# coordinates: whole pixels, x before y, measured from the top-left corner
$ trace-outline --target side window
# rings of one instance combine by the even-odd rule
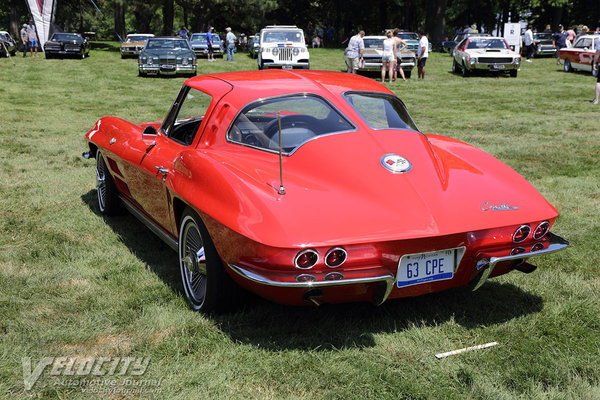
[[[405,129],[418,131],[408,112],[400,100],[393,96],[380,93],[350,92],[345,95],[346,100],[353,106],[369,126],[376,129]]]
[[[296,95],[283,97],[267,99],[253,103],[245,107],[235,120],[228,133],[228,137],[230,141],[266,150],[277,151],[279,147],[279,132],[281,131],[282,151],[289,154],[306,142],[321,135],[353,130],[356,128],[328,103],[319,97],[311,95]]]
[[[205,93],[196,89],[190,88],[183,100],[177,112],[172,125],[166,128],[166,133],[168,137],[180,143],[188,146],[191,145],[197,133],[206,112],[213,98]]]

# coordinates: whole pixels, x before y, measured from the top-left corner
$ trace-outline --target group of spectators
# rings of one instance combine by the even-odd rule
[[[382,42],[382,56],[381,79],[384,83],[387,75],[390,83],[397,80],[398,71],[405,82],[406,80],[404,72],[400,64],[401,58],[400,54],[407,47],[407,43],[398,36],[399,29],[395,27],[394,31],[386,30],[386,38]],[[350,38],[345,52],[348,66],[347,72],[356,74],[358,70],[364,66],[364,43],[363,38],[366,33],[362,30]],[[417,54],[418,79],[424,79],[425,75],[425,67],[429,52],[429,43],[424,31],[418,31],[419,39]]]
[[[565,30],[563,25],[559,24],[556,31],[552,32],[550,24],[545,27],[544,33],[551,33],[552,35],[553,48],[556,49],[557,64],[560,64],[560,60],[558,56],[560,49],[571,46],[582,35],[588,34],[589,28],[585,25],[581,28],[580,32],[576,32],[575,28],[569,27]],[[533,26],[529,24],[523,36],[523,43],[526,59],[527,62],[531,62],[531,59],[535,51],[536,42],[533,36]]]
[[[306,28],[307,38],[310,42],[313,48],[317,47],[318,48],[323,46],[327,43],[328,46],[330,46],[334,43],[335,30],[333,26],[329,26],[326,31],[324,28],[320,27],[315,30],[315,29],[311,21],[309,21]]]
[[[236,47],[236,42],[237,38],[232,31],[231,27],[226,28],[226,33],[223,39],[226,45],[226,62],[234,62],[234,55]],[[208,57],[207,58],[209,62],[215,62],[214,55],[213,46],[214,40],[214,36],[218,35],[212,31],[214,31],[214,27],[210,26],[209,27],[206,33]],[[178,36],[184,39],[189,40],[191,36],[189,30],[185,26],[181,26],[180,30],[177,32]],[[240,40],[247,44],[247,39],[242,32]]]
[[[23,57],[26,57],[27,52],[28,48],[32,57],[37,57],[39,42],[35,26],[33,20],[29,20],[29,24],[23,24],[23,25],[20,31],[20,41],[21,49],[23,53]]]

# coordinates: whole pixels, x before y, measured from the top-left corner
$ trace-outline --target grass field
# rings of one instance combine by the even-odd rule
[[[211,318],[188,310],[181,291],[176,255],[131,215],[104,219],[96,206],[94,163],[80,157],[86,146],[82,136],[103,115],[114,115],[133,121],[162,120],[184,78],[138,78],[135,59],[121,60],[114,43],[95,43],[90,58],[83,60],[51,60],[16,57],[16,67],[7,59],[0,59],[0,206],[0,398],[78,399],[83,398],[238,399],[600,399],[600,166],[600,106],[590,105],[595,81],[589,74],[562,72],[552,59],[537,59],[522,66],[518,78],[487,76],[464,78],[450,73],[450,56],[436,53],[428,60],[426,80],[390,84],[390,88],[404,100],[421,131],[452,136],[481,148],[510,165],[530,181],[562,213],[553,229],[572,243],[567,251],[535,260],[539,270],[529,275],[516,272],[491,280],[475,293],[459,290],[388,302],[377,308],[364,304],[302,308],[287,307],[252,298],[239,312]],[[119,392],[114,384],[104,393],[89,393],[45,369],[31,390],[25,389],[22,358],[29,356],[34,367],[43,357],[150,357],[148,369],[142,377],[153,392]],[[312,69],[342,70],[343,50],[311,49]],[[238,53],[235,63],[200,61],[199,73],[256,69],[256,61]],[[500,345],[437,360],[434,354],[493,341]]]

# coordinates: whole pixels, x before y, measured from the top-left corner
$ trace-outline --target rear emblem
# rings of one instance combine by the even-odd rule
[[[393,173],[404,173],[410,171],[412,167],[411,163],[405,158],[395,154],[387,154],[382,157],[380,161],[382,166]]]

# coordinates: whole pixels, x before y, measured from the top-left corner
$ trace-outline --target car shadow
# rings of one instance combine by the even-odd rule
[[[505,322],[526,315],[542,311],[543,299],[512,284],[491,281],[483,285],[478,291],[472,292],[465,288],[461,288],[410,298],[389,300],[378,308],[368,303],[328,304],[317,307],[310,305],[305,307],[280,305],[252,295],[245,295],[242,302],[236,310],[227,314],[208,316],[222,332],[230,337],[233,342],[247,344],[271,351],[278,351],[291,349],[320,351],[344,348],[366,348],[375,346],[375,335],[436,326],[451,321],[467,329],[473,329]],[[126,246],[178,295],[183,296],[180,280],[176,254],[138,220],[128,213],[114,217],[104,217],[98,209],[95,188],[80,197],[92,212],[100,216]]]

